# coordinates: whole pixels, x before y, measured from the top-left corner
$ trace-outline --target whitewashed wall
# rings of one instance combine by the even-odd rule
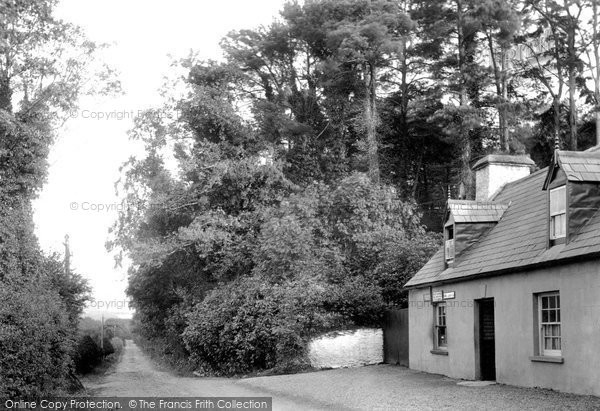
[[[311,340],[308,347],[308,355],[312,366],[316,368],[330,368],[353,367],[371,364],[383,363],[383,333],[381,329],[357,329],[357,330],[333,332],[324,335]]]

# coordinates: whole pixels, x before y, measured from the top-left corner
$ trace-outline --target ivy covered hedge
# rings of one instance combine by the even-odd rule
[[[64,386],[72,364],[71,355],[74,347],[73,328],[58,293],[35,281],[23,284],[3,283],[0,288],[0,398],[37,398],[54,394],[57,387]]]

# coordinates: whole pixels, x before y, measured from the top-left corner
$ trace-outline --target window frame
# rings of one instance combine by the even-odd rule
[[[566,239],[567,231],[567,202],[566,183],[557,187],[553,188],[549,190],[549,236],[550,240],[559,240]],[[562,193],[562,198],[563,208],[557,211],[553,211],[552,203],[553,193],[561,191]],[[564,223],[562,233],[559,235],[555,235],[556,230],[555,220],[560,216],[564,216],[563,219]]]
[[[448,350],[448,342],[447,319],[447,306],[445,302],[438,302],[433,305],[434,309],[434,333],[434,349],[439,350]],[[440,345],[440,329],[444,329],[444,343]],[[440,316],[440,309],[443,308],[443,315]],[[443,319],[443,324],[440,324],[440,319],[444,318]]]
[[[553,291],[549,292],[540,293],[536,295],[537,301],[537,311],[538,316],[537,320],[538,336],[538,349],[539,355],[546,357],[562,357],[562,319],[560,301],[560,291]],[[559,349],[545,349],[545,343],[547,338],[551,340],[556,338],[559,342]],[[544,298],[548,298],[550,297],[555,297],[555,307],[549,307],[543,308],[543,304]],[[557,327],[558,331],[558,335],[553,334],[545,335],[546,327]],[[548,321],[544,321],[543,311],[548,312],[548,320],[550,316],[550,312],[554,311],[554,321]]]
[[[445,238],[444,247],[445,261],[448,263],[453,263],[455,256],[455,229],[454,224],[450,224],[445,227]]]

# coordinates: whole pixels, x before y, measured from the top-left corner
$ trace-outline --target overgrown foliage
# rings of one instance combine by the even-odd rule
[[[93,90],[95,86],[108,86],[104,91],[119,89],[111,74],[90,86],[89,80],[94,77],[90,66],[97,46],[86,39],[80,29],[56,18],[53,13],[56,1],[11,0],[0,2],[0,398],[38,398],[63,393],[72,377],[77,322],[91,290],[81,276],[73,272],[59,255],[46,256],[41,252],[34,233],[31,202],[44,184],[48,167],[47,156],[57,128],[70,110],[75,109],[79,93]]]
[[[0,294],[0,395],[5,398],[17,398],[24,397],[35,398],[53,393],[56,388],[65,385],[72,365],[72,356],[74,331],[58,294],[41,281],[3,281]]]
[[[473,197],[472,163],[487,152],[529,153],[540,167],[548,163],[556,134],[564,147],[585,148],[593,143],[594,100],[584,73],[596,73],[590,52],[584,65],[584,51],[598,30],[576,13],[583,3],[531,0],[309,0],[285,4],[279,19],[267,27],[234,31],[223,39],[224,62],[199,61],[193,56],[178,63],[189,72],[184,95],[167,97],[162,112],[177,112],[172,118],[146,113],[138,118],[130,136],[146,144],[146,154],[125,164],[118,188],[128,203],[142,206],[125,210],[115,225],[108,248],[126,253],[132,260],[128,290],[136,309],[139,332],[180,363],[188,359],[208,372],[231,374],[284,366],[286,361],[301,360],[305,342],[316,333],[341,327],[377,324],[385,308],[407,304],[403,284],[419,269],[439,245],[439,237],[426,231],[440,229],[447,195]],[[569,103],[562,101],[562,87],[569,88]],[[573,44],[573,38],[588,38],[587,43]]]

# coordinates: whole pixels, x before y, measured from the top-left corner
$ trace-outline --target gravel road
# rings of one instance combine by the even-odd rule
[[[122,360],[111,373],[92,381],[83,381],[90,394],[96,396],[166,396],[189,397],[220,396],[273,397],[273,410],[368,410],[372,409],[409,410],[434,410],[447,409],[458,410],[600,410],[600,398],[559,393],[547,390],[519,388],[500,384],[474,387],[457,385],[459,381],[446,377],[418,372],[397,366],[381,365],[349,369],[340,369],[300,374],[240,379],[212,378],[190,378],[177,376],[157,368],[132,341],[128,341]]]

